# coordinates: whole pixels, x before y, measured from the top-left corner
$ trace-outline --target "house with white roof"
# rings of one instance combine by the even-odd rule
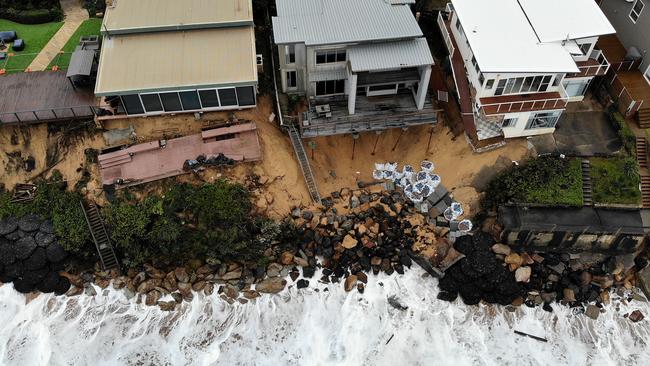
[[[602,52],[594,46],[600,36],[616,32],[594,0],[451,0],[445,11],[439,14],[438,23],[448,50],[466,132],[475,147],[499,142],[506,138],[552,133],[568,103],[582,101],[586,91],[594,77],[606,74],[610,65]]]
[[[282,92],[306,96],[310,106],[300,122],[303,137],[373,131],[436,123],[437,112],[433,108],[427,92],[433,63],[431,52],[411,9],[414,0],[276,0],[277,14],[272,20],[274,40],[279,52]]]

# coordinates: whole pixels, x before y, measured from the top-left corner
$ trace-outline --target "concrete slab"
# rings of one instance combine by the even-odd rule
[[[609,122],[605,113],[601,111],[589,111],[585,112],[565,112],[561,118],[553,135],[557,151],[566,155],[587,157],[596,156],[608,156],[617,152],[621,149],[622,145],[617,133]]]

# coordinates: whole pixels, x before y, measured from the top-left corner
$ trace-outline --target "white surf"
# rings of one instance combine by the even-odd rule
[[[0,365],[368,365],[650,365],[650,321],[645,320],[635,324],[622,316],[637,309],[650,316],[650,305],[641,302],[625,303],[616,300],[594,321],[563,306],[553,305],[554,313],[522,307],[513,313],[500,306],[465,306],[460,301],[449,303],[437,300],[437,283],[417,268],[401,276],[371,276],[363,296],[356,291],[346,293],[340,284],[320,284],[312,278],[308,289],[298,290],[293,286],[279,295],[262,297],[251,303],[230,305],[215,296],[195,296],[193,303],[184,303],[176,312],[166,312],[127,300],[119,290],[100,290],[96,297],[83,296],[71,298],[42,295],[29,303],[9,285],[0,286]],[[409,309],[401,311],[389,305],[387,298],[394,296]],[[548,339],[547,343],[514,334],[514,329]]]

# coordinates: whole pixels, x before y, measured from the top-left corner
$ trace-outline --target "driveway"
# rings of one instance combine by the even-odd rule
[[[539,154],[560,153],[572,156],[590,157],[595,156],[608,156],[617,152],[621,149],[622,145],[617,133],[609,122],[605,113],[601,111],[587,111],[583,112],[565,112],[560,119],[556,127],[556,132],[552,135],[541,136],[531,138],[530,141]]]

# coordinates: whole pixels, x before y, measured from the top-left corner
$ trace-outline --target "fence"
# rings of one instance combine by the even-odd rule
[[[11,112],[6,112],[0,113],[0,124],[5,124],[36,123],[52,121],[93,117],[97,111],[97,107],[93,106],[79,106],[75,107],[55,108],[29,111]]]

